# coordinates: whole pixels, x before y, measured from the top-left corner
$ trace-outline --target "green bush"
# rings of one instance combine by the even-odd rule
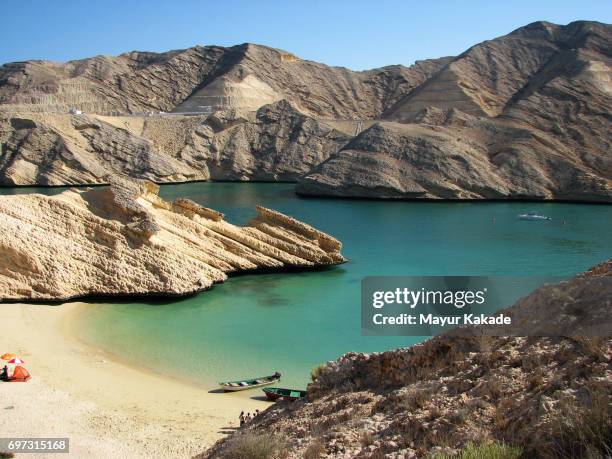
[[[517,459],[521,456],[522,452],[521,448],[516,447],[497,442],[493,442],[491,443],[484,443],[480,444],[468,443],[460,453],[456,455],[438,455],[433,458],[437,459]]]
[[[277,436],[267,433],[259,434],[247,432],[231,439],[224,449],[222,457],[229,459],[267,459],[280,458],[285,455],[286,445],[284,441]]]

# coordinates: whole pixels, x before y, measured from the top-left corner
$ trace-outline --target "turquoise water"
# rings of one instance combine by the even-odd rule
[[[434,203],[301,199],[295,196],[291,184],[193,183],[163,186],[160,194],[167,199],[183,196],[224,212],[229,221],[242,225],[253,215],[256,203],[287,213],[339,238],[344,244],[343,252],[350,262],[325,271],[239,276],[196,296],[169,302],[94,304],[79,318],[81,339],[130,361],[206,386],[220,380],[263,375],[278,370],[284,373],[284,385],[305,386],[312,367],[350,351],[377,351],[413,344],[418,338],[360,336],[360,282],[363,277],[373,275],[443,275],[570,276],[612,256],[612,206],[552,203]],[[554,218],[548,222],[529,222],[517,220],[517,213],[534,210]]]

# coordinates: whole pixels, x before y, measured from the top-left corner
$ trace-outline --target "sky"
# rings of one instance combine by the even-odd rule
[[[521,26],[539,20],[562,24],[577,20],[593,20],[612,23],[612,0],[557,0],[469,1],[431,0],[426,2],[405,0],[304,0],[300,1],[252,0],[199,0],[99,0],[95,1],[81,0],[5,0],[0,3],[0,63],[32,59],[63,61],[99,55],[115,55],[134,50],[161,51],[191,47],[197,44],[229,46],[249,42],[284,49],[304,59],[360,70],[394,64],[410,65],[416,60],[459,54],[476,43],[508,33]]]

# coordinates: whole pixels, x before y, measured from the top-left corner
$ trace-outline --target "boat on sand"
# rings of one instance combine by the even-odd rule
[[[220,382],[219,387],[225,391],[239,391],[262,387],[267,386],[280,381],[281,375],[279,372],[276,372],[272,375],[259,377],[250,379],[227,382]]]
[[[306,397],[307,392],[303,390],[281,388],[271,387],[267,387],[262,390],[270,400],[275,401],[281,399],[291,401],[295,401]]]

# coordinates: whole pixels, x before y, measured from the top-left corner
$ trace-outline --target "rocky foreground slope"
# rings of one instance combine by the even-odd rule
[[[297,192],[303,195],[397,199],[539,199],[612,202],[611,112],[612,100],[612,25],[582,20],[563,26],[540,21],[520,28],[507,35],[477,44],[458,56],[418,62],[411,67],[393,66],[359,72],[303,60],[284,51],[250,44],[231,47],[197,47],[165,53],[132,52],[115,57],[97,57],[61,64],[42,61],[13,62],[0,67],[0,185],[45,185],[106,183],[115,172],[164,183],[191,180],[237,180],[298,181]],[[83,110],[85,115],[67,115],[69,108]],[[143,116],[143,112],[161,111],[174,113]]]
[[[257,207],[257,216],[244,228],[225,222],[221,213],[201,206],[187,199],[180,198],[173,202],[166,202],[157,195],[158,186],[148,182],[130,182],[116,180],[110,188],[66,191],[54,196],[31,194],[0,197],[0,300],[57,300],[90,295],[182,295],[206,289],[216,283],[225,281],[229,273],[270,269],[309,268],[342,263],[341,243],[332,237],[288,216],[262,207]]]
[[[494,337],[478,333],[472,337],[443,335],[409,348],[373,354],[348,354],[313,371],[314,382],[308,386],[308,401],[278,402],[254,419],[252,423],[217,444],[201,457],[226,458],[251,457],[246,452],[259,451],[260,457],[317,458],[380,458],[451,457],[465,448],[480,448],[480,455],[467,457],[538,457],[549,458],[582,457],[607,458],[612,450],[612,320],[609,313],[612,303],[612,260],[561,284],[541,287],[506,311],[519,321],[524,334],[533,333],[533,337]],[[565,319],[568,333],[561,336],[539,337],[542,327]],[[492,455],[495,448],[504,450],[504,454]]]

